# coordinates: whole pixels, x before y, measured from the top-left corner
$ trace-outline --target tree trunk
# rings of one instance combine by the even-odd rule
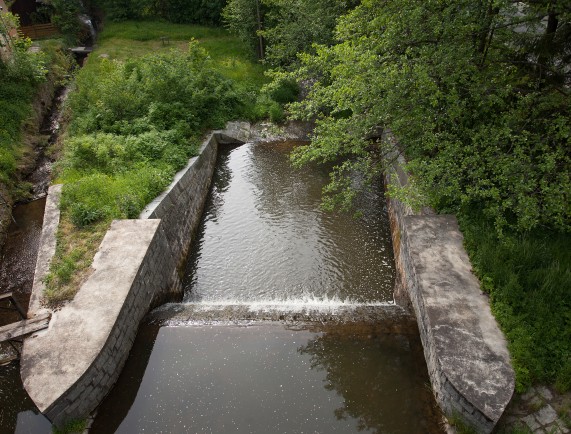
[[[265,54],[264,45],[264,40],[262,35],[260,32],[263,30],[261,12],[260,7],[259,0],[256,0],[256,7],[257,21],[258,27],[259,47],[259,52],[258,54],[260,59],[264,59]]]

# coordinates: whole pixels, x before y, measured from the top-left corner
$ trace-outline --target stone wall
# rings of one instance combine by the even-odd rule
[[[169,257],[167,266],[171,271],[168,290],[158,291],[152,302],[152,306],[156,306],[167,300],[180,295],[182,290],[179,274],[181,268],[184,264],[196,229],[200,222],[203,208],[208,192],[217,157],[218,141],[215,134],[211,134],[201,147],[198,156],[191,159],[186,167],[176,175],[170,186],[144,209],[140,216],[141,219],[161,219],[159,230],[163,234],[167,242],[168,249],[165,255]]]
[[[469,259],[463,247],[463,238],[454,216],[436,215],[428,208],[416,213],[398,200],[388,199],[397,274],[395,297],[398,303],[410,305],[416,316],[432,386],[437,401],[448,417],[458,416],[462,418],[479,432],[490,433],[510,401],[514,388],[514,373],[511,367],[505,339],[491,313],[487,296],[480,291],[479,282],[472,272]],[[409,177],[402,168],[402,156],[387,175],[387,184],[406,185]]]
[[[218,132],[209,136],[201,146],[199,155],[189,161],[187,167],[178,173],[167,190],[146,207],[138,220],[119,220],[112,223],[93,261],[93,272],[70,303],[53,313],[49,328],[26,339],[22,353],[21,372],[24,386],[37,407],[59,427],[71,420],[86,417],[96,408],[115,383],[130,351],[141,320],[150,308],[181,292],[179,269],[184,263],[195,231],[199,223],[215,165],[218,146],[217,136],[225,143],[243,143]],[[42,271],[36,276],[32,296],[35,304],[31,314],[38,313],[43,287],[42,273],[46,274],[52,254],[57,224],[57,203],[52,200],[59,195],[59,188],[51,188],[48,208],[53,215],[46,219],[41,249],[47,252],[38,259],[38,266]]]

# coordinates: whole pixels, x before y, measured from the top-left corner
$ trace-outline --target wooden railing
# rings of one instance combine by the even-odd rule
[[[51,23],[46,24],[40,24],[28,26],[23,26],[18,29],[18,32],[23,35],[32,39],[39,39],[49,37],[60,33],[56,26]]]

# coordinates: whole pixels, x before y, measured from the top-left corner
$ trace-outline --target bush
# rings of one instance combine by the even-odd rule
[[[501,241],[497,238],[493,222],[485,218],[480,211],[472,209],[463,211],[459,218],[466,245],[475,271],[482,283],[482,289],[489,292],[492,310],[507,338],[513,365],[516,373],[516,390],[522,392],[535,382],[555,383],[561,391],[569,390],[571,385],[571,300],[569,296],[571,285],[571,235],[544,230],[521,234],[505,233]]]
[[[84,227],[99,221],[115,218],[133,218],[167,186],[175,172],[184,166],[191,155],[196,151],[197,137],[203,129],[223,125],[226,121],[242,112],[241,99],[232,82],[225,78],[213,68],[206,52],[194,40],[185,54],[175,51],[148,55],[125,63],[100,59],[87,65],[79,74],[76,81],[76,90],[70,97],[69,103],[73,116],[70,127],[70,134],[65,143],[64,157],[59,166],[62,180],[65,184],[62,200],[62,209],[68,211],[72,222],[78,227]]]
[[[145,206],[149,202],[167,187],[174,172],[167,167],[163,168],[156,168],[146,165],[140,165],[114,176],[101,173],[96,173],[84,176],[73,182],[65,184],[62,196],[61,209],[69,213],[71,220],[75,226],[81,228],[103,220],[108,220],[116,218],[136,218]]]
[[[284,112],[282,108],[279,104],[275,103],[270,106],[269,110],[269,114],[270,120],[274,123],[280,123],[284,121],[285,116]]]
[[[74,114],[71,129],[74,134],[90,133],[98,131],[124,134],[138,132],[128,130],[132,124],[141,131],[145,129],[144,125],[149,125],[149,129],[175,129],[187,138],[201,129],[218,124],[239,112],[242,105],[240,96],[232,83],[215,70],[205,51],[195,42],[190,42],[188,53],[184,54],[174,50],[166,53],[153,54],[125,63],[103,59],[93,64],[77,77],[77,90],[70,99],[70,107]]]
[[[285,104],[293,102],[297,100],[300,90],[299,86],[295,80],[289,79],[283,79],[271,84],[272,86],[269,91],[270,97],[275,101],[281,104]]]

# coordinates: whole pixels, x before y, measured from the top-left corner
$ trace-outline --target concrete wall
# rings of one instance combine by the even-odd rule
[[[21,371],[24,387],[37,406],[53,423],[60,426],[71,420],[86,417],[96,408],[115,383],[129,354],[141,320],[150,308],[180,293],[179,267],[184,263],[195,231],[199,223],[216,161],[219,134],[211,134],[201,147],[199,156],[191,159],[186,168],[179,172],[167,190],[145,208],[139,220],[121,220],[113,222],[102,243],[92,265],[93,271],[72,301],[53,314],[49,328],[26,339],[22,354]],[[33,311],[37,312],[43,289],[42,274],[47,272],[53,249],[47,246],[54,243],[57,224],[57,203],[52,200],[59,195],[59,188],[50,190],[49,207],[51,217],[46,219],[45,235],[41,242],[46,244],[46,254],[39,258],[38,267],[43,270],[36,276],[32,296],[34,303]]]
[[[168,269],[173,270],[169,278],[169,288],[156,293],[151,306],[156,306],[173,297],[181,295],[182,289],[179,273],[181,268],[184,264],[196,229],[199,225],[205,200],[207,196],[217,157],[218,141],[214,133],[201,146],[198,156],[191,159],[185,169],[176,174],[175,178],[166,191],[149,204],[140,215],[140,219],[161,219],[159,230],[164,236],[168,246],[164,256],[168,256]]]
[[[469,259],[463,247],[463,238],[454,216],[436,215],[429,209],[424,209],[416,213],[404,204],[389,198],[388,203],[397,272],[395,298],[398,303],[406,304],[415,312],[431,382],[436,399],[447,416],[460,416],[479,432],[487,433],[491,432],[512,397],[514,386],[514,376],[505,339],[491,313],[487,297],[481,292],[478,280],[472,273]],[[402,156],[387,176],[387,183],[403,186],[408,182],[408,176],[402,168]]]

